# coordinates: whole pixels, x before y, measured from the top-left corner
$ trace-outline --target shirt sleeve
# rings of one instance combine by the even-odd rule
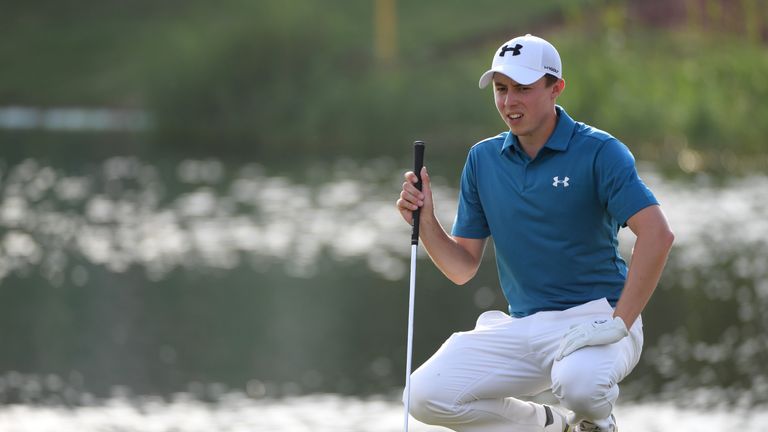
[[[470,151],[461,176],[457,214],[452,229],[452,235],[459,237],[481,239],[486,238],[490,235],[490,231],[477,188],[476,165],[476,160]]]
[[[637,172],[633,155],[625,145],[616,139],[607,140],[597,154],[595,167],[597,178],[599,182],[598,192],[601,200],[609,213],[621,226],[626,226],[627,220],[639,211],[646,207],[659,204],[658,200],[640,178]]]

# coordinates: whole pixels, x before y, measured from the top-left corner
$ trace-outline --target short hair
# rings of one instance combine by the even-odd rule
[[[551,74],[548,73],[544,75],[545,77],[545,85],[546,87],[550,87],[552,86],[560,80],[561,79]]]

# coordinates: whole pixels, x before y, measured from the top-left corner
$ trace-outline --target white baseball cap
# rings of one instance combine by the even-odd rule
[[[493,58],[492,67],[482,75],[479,81],[480,88],[484,88],[492,81],[494,72],[503,74],[520,84],[527,85],[536,81],[546,74],[550,74],[562,79],[562,67],[559,54],[553,45],[541,38],[527,34],[527,35],[514,38],[502,45],[496,52]]]

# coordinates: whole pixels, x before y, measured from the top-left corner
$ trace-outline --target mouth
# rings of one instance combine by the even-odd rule
[[[509,114],[506,116],[510,121],[515,122],[519,120],[523,117],[523,114],[521,113],[512,113],[514,114]]]

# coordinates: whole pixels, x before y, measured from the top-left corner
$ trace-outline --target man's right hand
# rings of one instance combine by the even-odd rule
[[[420,208],[420,220],[421,224],[420,236],[423,246],[436,266],[453,282],[460,285],[464,284],[473,278],[479,267],[487,239],[453,237],[446,232],[435,217],[430,179],[425,166],[421,171],[422,187],[422,192],[415,188],[418,179],[414,172],[406,172],[402,190],[396,204],[404,220],[413,225],[413,211]]]
[[[413,211],[420,208],[420,219],[429,218],[434,217],[434,210],[429,176],[426,167],[423,167],[421,172],[422,186],[421,192],[414,186],[418,181],[416,174],[410,170],[404,174],[405,181],[402,186],[402,190],[396,204],[399,211],[404,220],[411,225],[413,224]]]

